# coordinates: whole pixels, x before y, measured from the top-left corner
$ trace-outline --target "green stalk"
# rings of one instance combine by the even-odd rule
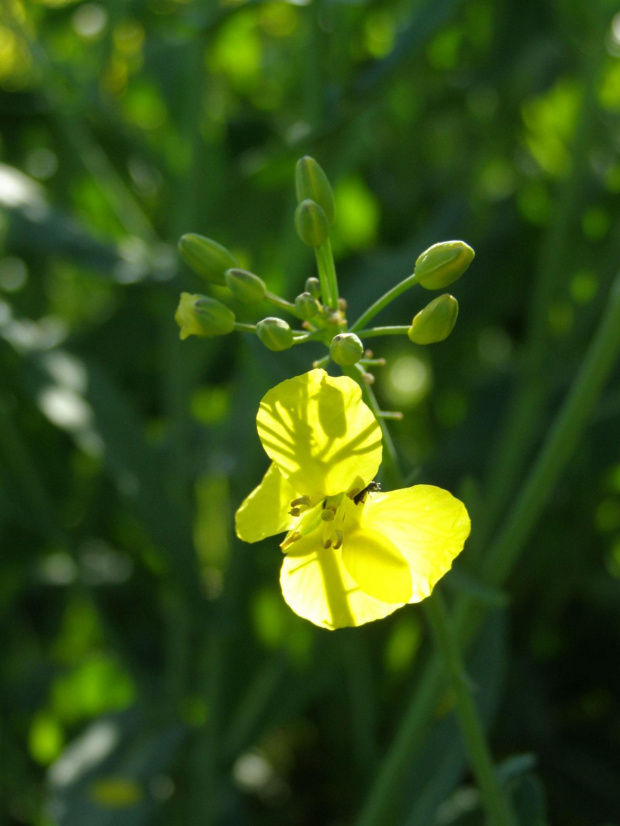
[[[573,385],[550,430],[549,434],[504,526],[481,566],[485,581],[500,585],[507,579],[525,546],[555,484],[566,466],[606,381],[620,352],[620,278],[617,277],[604,314]],[[428,729],[437,695],[441,687],[441,662],[438,654],[433,654],[400,725],[395,739],[385,758],[356,826],[370,826],[386,822],[404,775]],[[471,640],[488,610],[488,606],[476,603],[470,596],[462,596],[457,601],[454,612],[456,631],[464,642]]]
[[[549,384],[543,365],[547,362],[543,355],[549,342],[548,329],[548,316],[549,308],[561,285],[572,256],[570,238],[571,229],[578,218],[590,169],[590,151],[592,123],[597,121],[598,97],[601,69],[606,57],[604,49],[599,49],[597,44],[607,24],[606,13],[593,8],[593,13],[597,19],[593,29],[597,33],[590,37],[590,48],[583,49],[584,65],[582,71],[585,81],[579,114],[571,147],[572,171],[560,187],[550,222],[539,249],[519,379],[507,416],[494,452],[496,459],[490,467],[486,486],[488,493],[485,504],[485,519],[478,534],[480,544],[484,545],[490,538],[530,459],[530,448],[539,431],[537,425],[549,392]]]
[[[361,329],[381,311],[400,295],[406,291],[412,286],[418,282],[414,273],[405,279],[388,291],[366,310],[353,324],[350,328],[350,332],[356,332]]]
[[[256,333],[256,325],[239,322],[234,322],[234,330],[241,332]]]
[[[332,310],[337,310],[339,294],[336,272],[330,240],[328,238],[323,244],[315,248],[315,254],[322,295],[325,304]]]
[[[302,318],[297,311],[295,305],[268,291],[265,294],[265,299],[274,305],[298,318]]]
[[[361,330],[356,330],[356,334],[361,338],[367,338],[392,335],[407,335],[410,328],[410,324],[409,326],[390,326],[370,328]]]
[[[489,823],[495,826],[509,826],[516,823],[511,805],[500,784],[486,740],[481,722],[470,691],[462,653],[459,644],[456,632],[440,589],[437,585],[430,597],[423,602],[422,606],[443,659],[444,667],[448,673],[450,684],[456,696],[456,709],[462,734],[465,741],[472,770],[478,782],[483,803],[489,819]]]
[[[456,699],[456,712],[468,754],[470,765],[478,784],[483,804],[493,826],[511,826],[515,821],[510,804],[501,787],[496,773],[480,719],[469,689],[465,667],[456,631],[450,620],[448,610],[437,585],[432,594],[421,605],[431,627],[443,660],[443,665]],[[403,483],[394,444],[384,418],[377,417],[380,412],[374,393],[366,383],[363,392],[380,424],[384,438],[384,448],[383,460],[389,484],[401,488]],[[385,813],[372,812],[370,817],[362,815],[359,826],[367,826],[384,822]]]
[[[504,581],[514,566],[524,542],[538,519],[561,470],[565,467],[576,446],[589,414],[600,394],[604,383],[616,361],[620,347],[620,276],[615,279],[604,314],[595,337],[586,355],[573,386],[551,429],[532,471],[505,524],[484,563],[485,579],[491,584],[498,584]]]

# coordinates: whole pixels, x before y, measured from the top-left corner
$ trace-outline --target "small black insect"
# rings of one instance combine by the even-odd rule
[[[356,505],[365,502],[368,493],[380,491],[381,487],[379,483],[375,481],[371,481],[367,486],[353,497],[353,500]]]

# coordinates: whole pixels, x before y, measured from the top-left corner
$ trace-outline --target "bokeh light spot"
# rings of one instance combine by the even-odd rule
[[[391,404],[399,408],[411,408],[416,406],[427,396],[432,384],[432,376],[430,367],[424,360],[416,355],[410,353],[394,356],[388,363],[383,389]]]
[[[581,305],[589,303],[596,295],[598,291],[598,279],[595,273],[590,270],[579,270],[573,277],[570,284],[570,293],[574,302]]]
[[[73,15],[72,22],[74,30],[77,35],[87,40],[94,40],[104,33],[108,20],[108,14],[105,8],[101,5],[97,3],[84,3],[77,8]]]
[[[334,228],[334,246],[342,245],[355,250],[362,249],[371,245],[375,239],[379,221],[379,209],[376,199],[360,177],[351,177],[339,182],[334,189],[336,205],[336,222]]]

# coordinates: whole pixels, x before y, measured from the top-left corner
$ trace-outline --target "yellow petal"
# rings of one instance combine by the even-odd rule
[[[283,478],[275,465],[271,464],[259,485],[247,496],[238,509],[235,516],[236,533],[239,538],[247,542],[256,542],[266,537],[290,530],[297,520],[287,512],[291,509],[291,503],[298,495],[294,488]]]
[[[379,532],[366,529],[356,531],[346,535],[342,552],[343,562],[348,572],[359,585],[368,595],[385,602],[405,604],[412,597],[412,578],[408,563],[395,545]]]
[[[321,531],[317,531],[299,540],[290,547],[290,552],[285,558],[281,569],[280,582],[284,599],[295,613],[317,625],[329,629],[356,626],[385,617],[401,607],[402,603],[392,604],[375,599],[364,592],[348,573],[342,561],[341,550],[325,549],[320,545]]]
[[[314,500],[349,490],[356,486],[362,488],[372,480],[381,462],[381,430],[370,409],[361,399],[361,391],[357,383],[347,377],[331,378],[324,370],[317,369],[283,382],[267,393],[261,402],[257,416],[258,433],[265,450],[284,476],[300,494],[307,494]]]
[[[412,578],[412,592],[409,602],[418,602],[428,596],[436,583],[450,568],[455,557],[460,553],[470,532],[470,520],[463,503],[441,488],[425,485],[385,493],[370,494],[360,516],[359,531],[379,532],[395,545],[409,564]]]

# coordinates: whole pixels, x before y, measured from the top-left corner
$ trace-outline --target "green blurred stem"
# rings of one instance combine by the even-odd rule
[[[350,328],[350,332],[357,332],[360,330],[382,310],[398,297],[412,286],[418,282],[414,273],[395,286],[370,306],[353,324]]]
[[[356,330],[356,334],[361,338],[367,338],[392,335],[407,335],[410,328],[410,324],[409,326],[391,326],[370,328],[361,330]]]
[[[614,365],[620,350],[620,276],[616,276],[602,319],[573,386],[552,426],[531,472],[484,564],[485,580],[491,584],[499,584],[504,581],[516,563],[520,551],[541,513],[561,471],[567,464],[587,421],[589,414],[600,394],[604,383]]]
[[[337,279],[331,244],[329,238],[325,242],[325,243],[315,248],[315,254],[318,273],[321,286],[321,291],[324,302],[331,310],[338,310],[338,301],[339,295]]]
[[[493,826],[510,826],[515,823],[509,802],[502,789],[497,776],[481,722],[470,692],[464,663],[456,631],[438,586],[436,586],[431,596],[423,602],[422,607],[433,632],[443,661],[443,665],[456,699],[456,712],[468,754],[470,765],[478,784],[484,807]],[[402,487],[403,481],[394,444],[371,387],[363,382],[362,391],[381,427],[384,439],[383,461],[389,486]],[[366,826],[386,822],[384,813],[374,811],[371,818],[362,816],[360,823]],[[418,692],[413,703],[417,702]],[[432,710],[428,709],[429,717]]]
[[[294,331],[294,335],[295,333],[293,344],[299,344],[304,343],[310,341],[316,341],[321,339],[325,337],[325,330],[316,330],[312,332],[304,333],[299,334],[299,331]]]
[[[389,419],[399,421],[403,420],[403,413],[399,411],[377,411],[376,415],[378,419]]]
[[[597,46],[608,24],[606,12],[593,7],[592,12],[596,20],[589,38],[589,47],[583,49],[582,74],[585,80],[575,131],[571,144],[571,173],[561,184],[548,227],[543,236],[536,264],[536,275],[532,292],[519,380],[494,452],[496,459],[490,466],[486,486],[485,518],[479,527],[477,541],[483,547],[492,535],[530,460],[532,443],[539,433],[539,421],[549,392],[548,361],[544,354],[549,342],[548,313],[554,298],[563,287],[567,267],[571,266],[572,247],[571,238],[572,227],[578,222],[590,173],[590,148],[592,141],[592,124],[598,120],[600,77],[607,53]]]
[[[381,366],[386,366],[386,359],[382,357],[380,358],[364,358],[360,360],[359,364],[364,367]]]
[[[241,332],[256,333],[256,325],[243,323],[239,322],[234,322],[234,329]]]
[[[422,606],[443,659],[444,666],[448,674],[450,684],[456,696],[456,709],[462,734],[465,741],[472,770],[478,782],[484,806],[491,825],[496,826],[509,826],[516,823],[509,801],[500,784],[485,737],[482,725],[469,688],[469,683],[459,642],[440,588],[436,586],[430,597],[423,602]]]
[[[596,402],[620,352],[620,276],[611,290],[605,311],[577,376],[533,466],[498,537],[481,563],[482,579],[499,586],[507,579],[525,546],[560,475],[565,469]],[[369,826],[388,822],[387,813],[391,811],[404,775],[428,729],[437,695],[441,687],[441,661],[436,653],[431,659],[402,720],[393,744],[385,758],[356,826]],[[477,603],[467,594],[457,600],[454,612],[454,622],[460,639],[466,644],[473,638],[488,609],[488,605]]]

